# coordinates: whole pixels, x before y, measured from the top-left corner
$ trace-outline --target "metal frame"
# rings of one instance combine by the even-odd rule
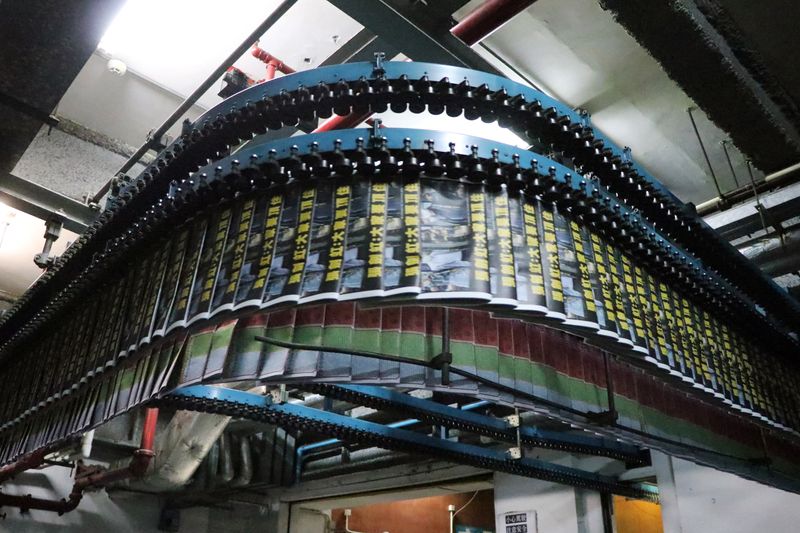
[[[368,30],[375,34],[398,50],[417,61],[439,62],[475,68],[492,72],[498,72],[495,68],[467,45],[449,33],[449,28],[443,28],[439,31],[433,31],[429,28],[423,28],[415,19],[409,8],[384,0],[372,0],[368,2],[361,0],[329,0],[330,3],[358,22]]]
[[[45,187],[9,173],[1,173],[0,178],[0,199],[9,206],[46,221],[52,219],[61,220],[65,229],[77,233],[81,233],[92,223],[99,213],[91,207]]]
[[[344,400],[374,408],[393,409],[425,421],[465,430],[508,442],[515,442],[517,438],[517,428],[507,420],[479,414],[466,409],[455,408],[432,401],[418,398],[383,387],[362,385],[323,385],[314,387],[314,391],[325,396]],[[640,449],[635,446],[606,438],[544,429],[534,426],[518,425],[521,443],[536,447],[553,448],[571,452],[606,456],[631,462],[644,463],[646,459]]]
[[[623,483],[612,477],[530,458],[510,459],[506,453],[496,450],[433,437],[417,432],[387,426],[295,404],[273,402],[271,397],[225,388],[201,385],[181,388],[163,399],[169,403],[176,403],[180,408],[224,414],[267,421],[276,425],[310,429],[349,437],[359,442],[372,444],[382,448],[428,454],[454,461],[499,471],[556,482],[643,499],[653,500],[655,495]]]

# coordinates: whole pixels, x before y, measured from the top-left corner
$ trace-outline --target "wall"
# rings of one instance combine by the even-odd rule
[[[436,533],[448,531],[449,521],[448,505],[455,505],[458,510],[469,501],[475,493],[473,492],[383,503],[353,508],[350,520],[350,530],[370,532],[409,533],[429,532]],[[491,490],[477,491],[476,498],[455,517],[455,524],[480,527],[492,531],[494,526],[494,496]],[[331,514],[337,530],[344,531],[345,521],[344,509],[334,509]]]
[[[580,491],[568,486],[539,480],[500,473],[494,475],[495,487],[495,512],[498,516],[503,513],[518,511],[536,511],[539,533],[603,533],[602,512],[599,494],[586,491]],[[497,532],[506,531],[498,519],[495,526]]]
[[[134,533],[156,533],[161,508],[166,499],[153,495],[117,490],[110,493],[103,490],[85,494],[77,509],[60,517],[52,512],[34,510],[24,514],[14,508],[1,508],[0,515],[5,512],[6,518],[0,521],[0,533],[95,532]],[[254,505],[225,505],[213,508],[199,507],[180,510],[180,533],[210,533],[220,531],[249,533],[257,530],[268,531],[273,530],[270,520],[277,517],[267,508]],[[71,471],[67,468],[54,466],[42,470],[25,472],[1,486],[4,493],[24,495],[30,494],[36,497],[61,499],[69,493],[72,485]]]
[[[772,532],[779,533],[797,531],[800,520],[800,495],[783,491],[729,474],[653,451],[653,464],[657,474],[664,522],[664,532],[669,533],[699,533],[716,532],[735,533]]]
[[[631,499],[614,495],[613,502],[615,528],[616,533],[663,533],[664,531],[660,506],[655,503]]]

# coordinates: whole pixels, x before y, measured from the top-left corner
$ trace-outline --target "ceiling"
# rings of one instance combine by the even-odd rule
[[[574,108],[585,108],[591,113],[592,123],[618,144],[631,147],[634,158],[684,201],[699,203],[714,197],[717,193],[687,113],[687,107],[696,105],[666,74],[655,60],[596,2],[581,0],[540,0],[484,40],[485,44],[534,80],[545,91]],[[702,111],[695,111],[694,115],[723,192],[735,187],[720,142],[729,138],[708,120]],[[747,174],[741,154],[733,149],[734,168],[740,179]],[[462,17],[481,2],[475,0],[457,12],[456,18]]]
[[[94,49],[105,28],[121,4],[123,0],[100,0],[65,2],[57,0],[44,0],[33,2],[22,0],[7,0],[0,3],[0,34],[3,38],[3,45],[0,49],[0,108],[0,170],[7,171],[11,169],[39,130],[43,117],[47,117],[58,102]]]
[[[41,220],[0,203],[0,260],[2,280],[0,284],[0,302],[4,301],[2,295],[12,298],[18,297],[41,275],[42,270],[34,264],[33,259],[34,254],[41,252],[44,241],[45,223]],[[60,239],[54,243],[51,254],[60,255],[67,248],[68,244],[76,240],[76,234],[66,230],[62,230]]]
[[[581,0],[539,0],[486,39],[483,43],[544,90],[569,105],[588,109],[596,126],[621,145],[631,146],[636,160],[666,184],[681,200],[699,203],[718,195],[686,111],[694,102],[667,76],[656,61],[598,3]],[[58,114],[132,146],[139,146],[150,132],[252,31],[253,23],[241,24],[241,13],[249,13],[251,21],[261,21],[280,3],[276,0],[256,4],[247,0],[234,0],[224,3],[176,0],[162,6],[154,0],[128,0],[101,39],[98,52],[90,58],[58,106]],[[325,0],[300,0],[260,41],[260,46],[298,70],[317,67],[364,27]],[[719,142],[729,138],[698,110],[694,115],[723,192],[736,187]],[[423,122],[426,126],[488,136],[485,125],[434,117],[386,117],[386,125],[408,126]],[[217,95],[221,81],[205,94],[187,115],[192,119],[222,100]],[[257,80],[263,76],[264,64],[247,54],[235,64]],[[129,73],[120,78],[104,69],[107,56],[125,61]],[[746,174],[743,157],[733,148],[733,167],[740,182]],[[491,137],[516,145],[523,141],[493,127]],[[472,10],[481,0],[472,0],[454,13],[456,20]],[[485,59],[505,74],[514,74],[490,55]],[[147,28],[148,38],[142,38],[142,28]],[[214,33],[212,38],[196,36]]]
[[[126,63],[129,69],[184,97],[192,93],[221,62],[281,3],[277,0],[255,2],[251,0],[229,0],[223,3],[191,0],[174,0],[167,2],[156,0],[128,0],[108,28],[99,45],[101,51]],[[314,0],[301,0],[260,39],[260,45],[296,70],[304,70],[316,67],[363,28],[326,1]],[[234,64],[256,79],[263,79],[265,64],[247,54]],[[209,108],[223,100],[217,95],[220,85],[216,84],[198,102],[201,107]],[[147,28],[148,38],[143,38],[142,28]]]

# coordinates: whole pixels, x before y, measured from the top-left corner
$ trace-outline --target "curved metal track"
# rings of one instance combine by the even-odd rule
[[[531,458],[510,459],[502,452],[482,447],[435,438],[411,430],[394,429],[375,423],[291,404],[274,404],[266,397],[218,387],[196,386],[176,391],[159,402],[182,409],[219,414],[269,423],[281,427],[316,432],[343,440],[376,446],[381,448],[436,457],[481,468],[560,483],[582,488],[653,501],[658,499],[655,494],[623,483],[614,478]]]
[[[100,218],[26,294],[0,324],[0,359],[7,365],[2,376],[11,386],[0,403],[3,430],[19,431],[22,423],[52,419],[51,405],[73,399],[110,377],[118,383],[142,349],[233,317],[241,317],[269,307],[351,299],[393,304],[423,301],[428,304],[474,306],[574,332],[614,352],[642,360],[677,383],[705,391],[732,407],[783,429],[798,428],[797,372],[793,358],[799,344],[785,323],[796,327],[797,305],[763,279],[747,280],[755,268],[730,251],[693,213],[588,123],[588,118],[529,88],[492,75],[463,69],[415,63],[363,64],[332,67],[291,75],[244,90],[185,128],[182,136],[136,179],[121,179]],[[484,139],[449,133],[399,129],[338,131],[279,140],[253,146],[238,146],[259,133],[319,117],[383,109],[463,115],[525,132],[537,148],[555,152],[553,158]],[[331,205],[341,200],[343,218],[324,222],[325,232],[342,224],[340,239],[353,237],[355,257],[334,257],[328,272],[335,287],[319,293],[301,285],[310,274],[308,222],[319,205]],[[387,257],[381,255],[390,229],[419,268],[404,283],[389,282]],[[433,239],[437,254],[457,242],[460,260],[432,268],[418,248]],[[375,264],[372,288],[348,279],[344,261]],[[82,425],[71,419],[44,432],[50,443]],[[385,211],[392,193],[409,195],[392,221]],[[260,282],[256,296],[238,299],[238,287],[253,280]],[[243,271],[244,251],[252,248],[257,275]],[[446,268],[471,279],[454,281],[437,273]],[[432,219],[451,217],[444,232],[421,217]],[[251,233],[251,220],[258,218],[271,232]],[[281,253],[287,265],[274,263],[279,239],[287,246]],[[320,250],[327,254],[340,245],[321,239]],[[298,278],[291,284],[277,278],[290,273]],[[569,306],[568,297],[584,306],[580,312]]]
[[[631,160],[627,153],[589,126],[588,119],[536,90],[500,77],[467,69],[422,63],[384,62],[379,71],[369,62],[327,67],[286,76],[248,89],[218,105],[185,130],[184,134],[135,180],[121,187],[119,198],[63,257],[53,270],[43,277],[0,324],[0,338],[31,315],[30,308],[41,302],[45,285],[63,285],[81,264],[87,264],[112,233],[131,223],[131,219],[164,196],[171,180],[180,179],[210,158],[214,160],[225,153],[229,147],[265,130],[296,124],[300,120],[359,110],[380,111],[384,109],[442,112],[474,119],[499,120],[502,125],[514,125],[529,133],[532,140],[553,146],[575,160],[582,169],[596,174],[603,184],[700,258],[757,299],[762,307],[779,313],[769,317],[773,321],[787,320],[796,329],[800,306],[746,260],[658,182]]]
[[[381,137],[370,137],[371,130],[353,130],[295,137],[247,148],[210,164],[176,184],[164,199],[131,222],[124,234],[112,240],[35,319],[5,342],[4,351],[26,346],[41,350],[35,332],[85,299],[97,298],[97,287],[106,285],[112,297],[102,299],[112,321],[87,360],[76,362],[65,383],[66,391],[43,388],[33,394],[37,401],[5,424],[19,423],[41,403],[77,389],[89,379],[112,370],[143,345],[176,331],[230,312],[292,303],[298,305],[322,299],[391,297],[432,302],[468,299],[528,320],[540,320],[587,337],[603,336],[612,351],[637,354],[680,381],[687,381],[735,407],[781,426],[792,426],[792,382],[778,371],[774,380],[756,366],[768,357],[737,332],[756,340],[766,325],[753,302],[657,231],[641,214],[618,201],[595,180],[586,179],[547,157],[483,139],[456,134],[406,129],[387,129]],[[509,229],[508,247],[517,238],[541,245],[541,255],[509,249],[507,267],[516,271],[535,261],[526,284],[542,277],[542,295],[490,285],[488,269],[485,284],[473,283],[469,291],[448,289],[427,294],[418,277],[406,289],[346,290],[340,285],[322,295],[300,291],[272,296],[271,290],[241,301],[232,295],[226,305],[211,304],[217,269],[203,270],[200,257],[215,257],[217,266],[224,248],[232,249],[235,235],[225,236],[244,212],[243,203],[277,199],[276,209],[289,209],[290,199],[308,195],[309,221],[315,200],[330,203],[333,188],[345,186],[345,203],[353,204],[355,184],[391,184],[396,189],[428,182],[417,194],[478,194],[480,213],[511,202],[536,219],[536,229]],[[568,261],[572,253],[583,273],[571,282],[581,285],[579,298],[608,311],[602,321],[585,310],[582,315],[568,316],[564,298],[550,294],[564,276],[557,261]],[[558,216],[574,225],[568,251],[555,241]],[[80,343],[81,316],[59,319],[72,334],[71,343]],[[500,241],[497,247],[483,250],[496,271],[504,268]],[[269,287],[273,249],[263,249],[262,282]],[[686,337],[682,325],[703,333],[714,346],[710,350],[698,347],[698,336]],[[307,227],[300,255],[298,276],[305,274],[310,235]],[[131,270],[130,259],[153,257],[149,271]],[[146,288],[139,276],[156,280],[143,304],[132,306]],[[418,221],[409,227],[399,211],[396,231],[422,231]],[[201,303],[196,278],[208,277],[208,299]],[[175,264],[171,275],[164,268],[166,262],[191,261],[198,271]],[[764,345],[793,346],[793,340],[776,336]],[[194,250],[170,261],[169,249]],[[239,230],[242,254],[250,227]],[[376,229],[380,246],[385,245],[386,227]],[[730,332],[719,319],[723,317],[738,326]],[[156,310],[181,308],[180,317],[173,310],[162,317]],[[604,284],[615,297],[597,294]],[[467,195],[455,202],[467,210]],[[479,252],[474,244],[465,243],[470,254]],[[770,355],[770,367],[780,364],[779,358]],[[545,259],[551,246],[558,257]],[[331,251],[333,245],[325,239],[321,247]],[[186,243],[190,231],[200,239]],[[599,267],[611,277],[599,278]]]

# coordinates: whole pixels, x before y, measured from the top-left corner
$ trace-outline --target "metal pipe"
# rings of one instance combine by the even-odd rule
[[[349,129],[357,126],[368,119],[373,114],[370,112],[364,112],[360,113],[353,113],[344,116],[336,115],[328,119],[318,126],[312,133],[318,133],[341,129]]]
[[[759,267],[764,273],[772,277],[780,276],[800,270],[800,228],[788,231],[782,235],[760,240],[739,248],[740,252]]]
[[[159,408],[146,408],[145,417],[143,427],[142,438],[140,447],[146,449],[153,449],[159,411]]]
[[[731,191],[725,195],[726,203],[719,197],[713,198],[696,206],[696,210],[700,216],[705,216],[715,212],[724,210],[725,206],[746,200],[752,197],[752,190],[751,186],[746,184],[733,191]],[[792,184],[800,175],[800,162],[765,176],[763,180],[755,185],[758,192],[763,192],[774,187]]]
[[[406,464],[410,461],[408,455],[375,447],[352,451],[347,462],[343,461],[341,455],[317,459],[308,463],[308,468],[304,469],[301,481],[305,481],[342,475],[351,473],[376,470],[400,464]]]
[[[737,188],[740,186],[738,179],[734,170],[730,156],[727,147],[728,141],[724,139],[721,143],[725,156],[735,184]]]
[[[86,467],[79,464],[76,474],[75,482],[70,493],[66,499],[54,500],[35,498],[29,494],[20,496],[0,493],[0,507],[17,507],[23,510],[40,510],[56,512],[60,515],[74,510],[79,504],[86,489],[90,487],[102,487],[112,483],[133,477],[139,477],[143,476],[155,454],[152,448],[152,444],[157,422],[158,409],[148,409],[142,434],[140,448],[134,452],[129,464],[125,467],[113,470],[100,470],[95,467]]]
[[[283,0],[279,6],[216,68],[192,94],[188,96],[180,106],[152,133],[144,144],[120,167],[115,176],[124,174],[133,167],[135,163],[160,141],[161,137],[174,125],[225,72],[239,58],[295,4],[298,0]],[[98,203],[103,198],[110,188],[112,180],[110,180],[92,197],[91,202]]]
[[[764,182],[769,183],[791,175],[796,172],[800,171],[800,162],[765,176]]]
[[[273,61],[267,62],[266,71],[265,81],[274,80],[277,69],[277,63]]]
[[[498,29],[519,13],[533,4],[536,0],[488,0],[469,14],[450,30],[451,34],[457,37],[469,46],[474,45]]]
[[[253,46],[252,53],[251,51],[252,56],[268,65],[273,64],[275,69],[285,74],[291,74],[296,72],[296,70],[289,66],[279,59],[257,46]]]
[[[716,176],[712,166],[705,147],[701,137],[692,113],[693,108],[688,106],[687,110],[690,120],[703,154],[708,167],[716,189],[720,198],[722,198],[723,194],[721,190]]]
[[[0,483],[12,478],[18,474],[27,470],[39,467],[44,461],[44,457],[48,454],[48,449],[44,448],[30,453],[22,457],[13,463],[0,467]]]

